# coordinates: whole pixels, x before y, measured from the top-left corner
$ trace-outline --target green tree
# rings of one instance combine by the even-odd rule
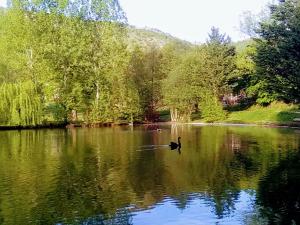
[[[163,68],[163,58],[161,50],[153,45],[148,48],[144,49],[138,46],[133,49],[127,73],[130,79],[132,79],[135,89],[138,91],[140,107],[145,121],[152,121],[157,120],[158,115],[157,110],[162,104],[162,92],[161,81],[165,78],[165,74]]]
[[[273,101],[278,100],[289,102],[298,102],[300,99],[300,72],[300,58],[299,54],[300,42],[300,38],[299,34],[300,30],[300,10],[299,1],[295,0],[289,0],[285,1],[281,1],[279,4],[270,6],[271,14],[269,19],[261,22],[258,32],[260,38],[256,39],[257,45],[257,53],[254,59],[257,69],[257,74],[253,79],[253,84],[251,90],[253,94],[257,96],[257,102],[263,104],[267,104]]]
[[[118,1],[97,1],[102,4],[103,10],[100,14],[103,21],[100,21],[96,18],[89,18],[71,13],[73,9],[67,12],[68,5],[61,8],[61,2],[53,1],[16,1],[12,1],[11,8],[1,12],[0,26],[0,83],[15,83],[32,82],[45,110],[45,114],[51,112],[55,118],[65,115],[72,121],[78,119],[77,114],[81,112],[81,117],[91,122],[98,122],[113,121],[127,113],[128,102],[132,101],[131,97],[135,98],[134,91],[127,91],[129,83],[124,83],[125,77],[125,71],[128,63],[128,59],[125,41],[126,33],[122,24],[113,21],[121,21],[117,18],[113,18],[106,14],[105,10],[113,12],[114,8],[110,4]],[[115,14],[122,13],[115,10]],[[67,0],[65,4],[71,4]]]
[[[232,91],[236,94],[240,93],[242,91],[246,91],[251,85],[252,80],[255,75],[255,64],[253,60],[254,57],[256,53],[256,48],[254,43],[250,42],[246,42],[246,46],[244,48],[237,52],[235,59],[235,68],[234,72],[229,75],[228,79],[228,83]]]
[[[211,34],[209,34],[209,39],[206,44],[194,48],[190,50],[185,54],[174,64],[174,68],[170,71],[164,85],[165,101],[170,108],[171,112],[171,118],[173,121],[184,120],[190,120],[190,117],[193,111],[200,105],[202,111],[202,116],[205,117],[211,113],[210,121],[222,119],[226,116],[223,111],[222,106],[219,102],[219,98],[229,89],[228,83],[229,79],[232,75],[235,68],[235,50],[230,43],[230,38],[224,34],[220,34],[218,28],[212,28]],[[208,101],[209,98],[213,101]]]
[[[117,21],[126,23],[127,19],[120,5],[118,0],[73,0],[75,1],[67,0],[40,0],[36,1],[24,0],[11,0],[8,4],[9,7],[17,8],[22,10],[34,12],[39,12],[43,11],[49,13],[57,13],[73,17],[78,17],[84,20],[101,21]]]
[[[221,34],[218,29],[213,27],[210,32],[209,37],[205,46],[206,58],[206,63],[205,63],[207,70],[206,69],[207,75],[206,75],[209,80],[208,88],[213,91],[213,94],[218,97],[225,92],[228,87],[228,81],[230,77],[235,69],[235,64],[234,62],[236,53],[235,52],[235,48],[236,47],[232,46],[230,37],[226,36],[226,34]]]
[[[42,124],[42,106],[40,97],[36,89],[34,84],[29,81],[25,82],[13,84],[2,84],[0,87],[0,123],[7,125],[19,126],[38,125]]]
[[[201,76],[203,75],[204,63],[204,56],[200,48],[196,48],[188,52],[182,56],[180,58],[174,66],[174,68],[169,72],[168,76],[164,82],[164,99],[165,103],[169,106],[171,115],[171,121],[186,121],[190,120],[191,113],[193,112],[193,106],[198,103],[199,97],[199,93],[204,84],[202,81]]]

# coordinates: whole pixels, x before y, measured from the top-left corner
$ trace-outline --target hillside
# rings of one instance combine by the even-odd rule
[[[192,45],[190,42],[182,40],[171,35],[167,33],[165,33],[157,29],[147,28],[137,28],[133,26],[129,26],[128,28],[129,44],[133,45],[135,44],[147,47],[153,45],[161,47],[168,43],[172,42],[175,43],[186,46],[190,46]]]
[[[157,29],[151,28],[137,28],[133,26],[129,26],[127,30],[129,38],[128,39],[129,44],[132,45],[136,44],[145,47],[153,45],[161,47],[168,43],[172,42],[184,46],[195,46],[195,45],[187,41],[183,40],[180,39]],[[248,39],[240,41],[231,43],[236,47],[237,52],[243,51],[247,46],[253,43],[253,39]],[[199,45],[201,45],[200,42]]]

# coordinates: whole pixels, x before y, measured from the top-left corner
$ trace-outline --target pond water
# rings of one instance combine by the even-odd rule
[[[295,129],[228,126],[152,125],[148,126],[103,128],[53,129],[10,131],[0,131],[0,224],[14,225],[31,224],[61,224],[148,225],[231,224],[300,224],[300,131]],[[169,141],[176,141],[178,136],[181,136],[182,147],[180,151],[168,149]]]

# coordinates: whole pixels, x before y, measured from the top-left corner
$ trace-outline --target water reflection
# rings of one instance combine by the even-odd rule
[[[213,206],[207,204],[209,200],[206,195],[200,194],[196,194],[186,195],[184,198],[188,200],[188,204],[185,204],[186,207],[182,208],[178,204],[177,200],[166,198],[161,204],[157,204],[156,207],[140,212],[133,217],[133,224],[141,224],[145,225],[160,224],[192,225],[205,224],[226,224],[230,225],[235,224],[244,224],[245,220],[243,215],[248,215],[252,213],[253,209],[252,204],[254,201],[254,195],[243,190],[240,194],[240,200],[236,202],[235,207],[235,211],[228,217],[219,218],[215,216]]]
[[[297,152],[292,152],[286,159],[282,160],[275,166],[269,170],[259,183],[257,199],[257,203],[261,206],[260,211],[263,216],[267,218],[269,224],[300,224],[300,151]]]
[[[209,224],[213,223],[226,224],[299,223],[299,152],[299,135],[294,130],[251,127],[202,127],[178,125],[176,126],[158,126],[124,127],[88,129],[54,130],[0,131],[0,224],[135,224]],[[181,135],[183,149],[172,152],[168,146],[169,140],[175,140]]]

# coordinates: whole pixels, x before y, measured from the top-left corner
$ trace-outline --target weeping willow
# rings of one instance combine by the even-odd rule
[[[29,81],[20,83],[12,84],[7,84],[5,83],[0,86],[0,122],[2,125],[23,126],[38,125],[42,123],[42,105],[41,100],[33,83]]]

